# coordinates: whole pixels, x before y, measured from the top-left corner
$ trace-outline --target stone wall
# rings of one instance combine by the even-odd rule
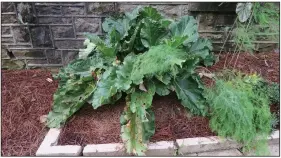
[[[2,67],[7,68],[54,67],[60,67],[68,63],[75,58],[84,41],[83,32],[89,32],[103,35],[103,33],[101,25],[105,17],[120,12],[130,11],[134,8],[139,5],[145,6],[150,5],[155,7],[168,17],[173,18],[177,18],[188,14],[196,17],[199,24],[199,31],[201,36],[210,38],[214,46],[214,51],[219,51],[225,37],[224,28],[232,25],[236,16],[235,11],[236,3],[191,3],[183,2],[177,3],[133,2],[101,3],[97,2],[93,3],[87,2],[72,3],[67,2],[61,3],[57,2],[43,3],[44,2],[36,3],[2,2],[1,5],[1,49]],[[273,44],[269,42],[268,44]]]

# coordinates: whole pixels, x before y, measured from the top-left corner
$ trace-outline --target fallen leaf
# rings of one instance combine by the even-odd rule
[[[45,123],[47,120],[47,115],[44,115],[40,116],[40,120],[39,118],[40,122],[41,123]]]
[[[47,78],[46,80],[51,83],[54,81],[50,78]]]
[[[216,77],[215,76],[215,75],[211,73],[200,72],[199,75],[201,79],[203,76],[210,78]]]

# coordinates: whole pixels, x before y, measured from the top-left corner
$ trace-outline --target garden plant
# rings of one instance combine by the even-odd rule
[[[176,93],[178,98],[187,111],[195,115],[208,116],[211,120],[210,127],[221,136],[233,138],[238,141],[243,143],[245,147],[254,148],[255,137],[261,134],[265,139],[271,132],[272,116],[269,109],[269,102],[273,99],[267,94],[276,95],[275,91],[271,93],[265,93],[262,88],[256,88],[261,83],[265,83],[262,79],[256,76],[237,77],[227,80],[217,79],[215,87],[207,88],[203,85],[199,76],[194,70],[201,65],[210,66],[214,64],[216,58],[212,52],[212,43],[207,39],[199,37],[197,22],[192,16],[183,16],[177,20],[167,19],[152,7],[138,7],[130,13],[126,13],[114,17],[106,18],[102,25],[105,34],[102,38],[94,34],[86,33],[85,49],[81,49],[77,58],[65,67],[54,77],[59,80],[59,86],[54,96],[54,101],[52,109],[47,118],[47,126],[51,128],[58,128],[64,125],[66,121],[86,103],[90,103],[95,110],[105,104],[113,104],[123,96],[126,97],[126,105],[120,119],[121,137],[129,154],[144,155],[150,138],[155,132],[155,118],[151,108],[154,95],[166,96],[172,92]]]
[[[280,102],[274,98],[279,94],[279,88],[274,84],[269,83],[259,76],[255,74],[249,75],[234,71],[224,70],[223,75],[216,79],[216,85],[210,88],[205,88],[204,96],[205,96],[210,106],[210,125],[211,129],[223,137],[230,137],[243,144],[243,152],[254,151],[258,155],[268,155],[269,153],[267,146],[267,138],[274,127],[273,126],[272,121],[276,121],[273,114],[270,111],[270,104]]]

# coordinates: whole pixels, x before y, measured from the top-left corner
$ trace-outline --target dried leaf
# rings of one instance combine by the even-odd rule
[[[50,78],[47,78],[46,80],[51,83],[54,81]]]
[[[47,115],[44,115],[40,116],[39,121],[40,119],[40,123],[46,123],[47,119]]]
[[[139,89],[143,91],[147,92],[147,90],[142,82],[139,86]]]

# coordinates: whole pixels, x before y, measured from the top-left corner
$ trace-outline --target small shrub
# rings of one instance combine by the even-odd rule
[[[213,131],[217,132],[219,136],[230,137],[244,144],[244,151],[247,151],[253,149],[257,152],[258,155],[268,153],[266,146],[266,140],[268,135],[270,134],[273,117],[270,111],[269,102],[269,98],[263,89],[257,89],[256,87],[262,80],[261,78],[255,75],[247,76],[242,77],[240,74],[235,77],[229,77],[232,79],[226,80],[218,79],[215,86],[209,89],[206,89],[204,94],[207,100],[210,105],[210,126]],[[255,140],[258,136],[261,140],[259,141]]]

